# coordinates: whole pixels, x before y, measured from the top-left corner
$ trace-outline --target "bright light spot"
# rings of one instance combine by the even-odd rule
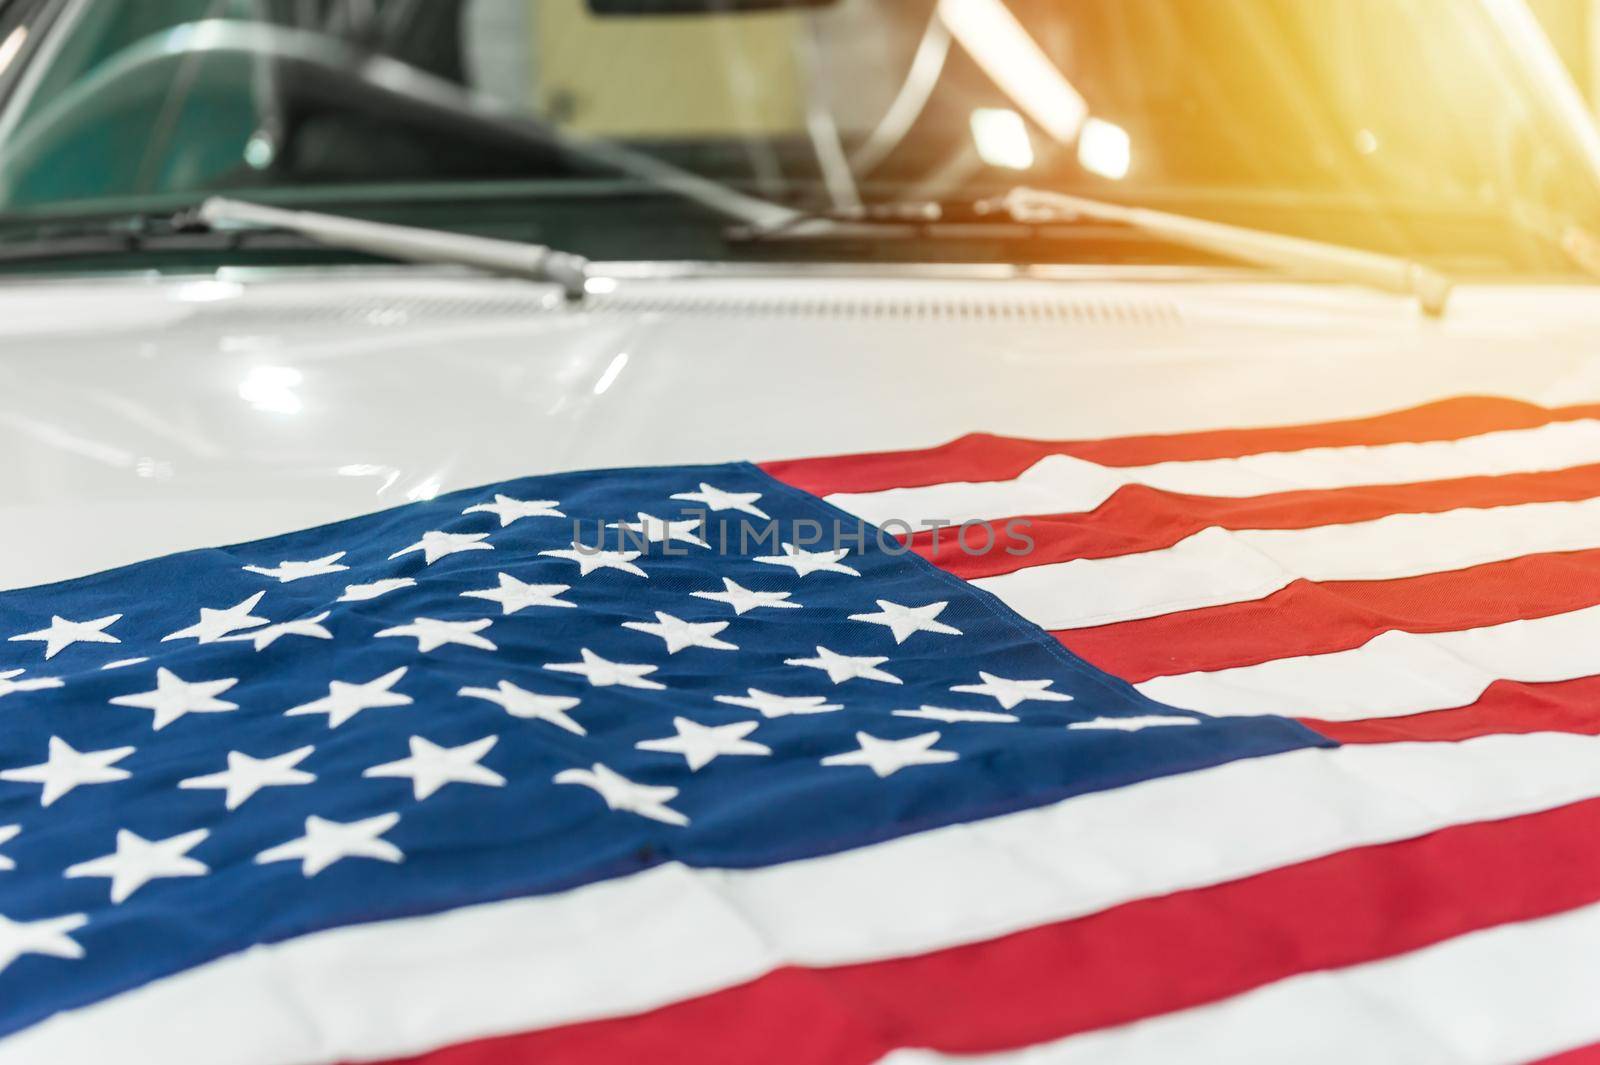
[[[1096,118],[1090,118],[1084,124],[1077,146],[1078,161],[1083,168],[1102,177],[1119,180],[1126,176],[1131,166],[1131,142],[1127,132],[1115,124]]]
[[[1016,111],[1004,108],[974,109],[970,117],[970,126],[976,150],[983,161],[990,166],[1020,170],[1028,169],[1033,165],[1035,158],[1025,121]]]
[[[629,354],[625,352],[618,354],[605,369],[593,387],[593,394],[600,395],[607,391],[614,383],[626,365],[629,359]]]
[[[363,463],[354,463],[338,467],[338,475],[349,477],[365,477],[369,476],[383,478],[376,494],[382,495],[395,485],[401,474],[399,469],[387,466]]]
[[[303,407],[302,400],[293,390],[304,381],[302,373],[297,368],[282,366],[258,366],[251,369],[241,381],[238,387],[238,393],[241,398],[258,410],[274,413],[297,414]]]
[[[243,151],[244,161],[255,170],[263,170],[271,165],[275,157],[275,147],[270,136],[261,131],[257,131],[247,141]]]
[[[170,30],[162,41],[161,46],[162,51],[170,55],[188,54],[193,40],[197,34],[196,26],[191,23],[183,23]]]
[[[185,302],[210,302],[240,297],[244,288],[239,283],[214,280],[204,280],[184,283],[177,286],[173,293],[175,299]]]
[[[1088,113],[1087,103],[1024,28],[1002,0],[939,0],[938,14],[954,38],[969,52],[988,77],[1043,129],[1061,143],[1070,143],[1077,136]]]
[[[0,42],[0,72],[6,70],[20,51],[28,35],[28,29],[23,26],[18,26]]]
[[[585,293],[593,295],[602,295],[609,294],[615,291],[617,287],[617,282],[614,278],[600,277],[590,277],[585,280],[584,285]]]
[[[436,497],[441,489],[442,485],[439,477],[429,477],[411,488],[406,492],[406,496],[409,500],[416,501],[430,500]]]
[[[1376,135],[1369,129],[1363,128],[1356,133],[1355,140],[1355,145],[1358,152],[1363,155],[1370,155],[1376,152],[1379,146],[1379,141]]]

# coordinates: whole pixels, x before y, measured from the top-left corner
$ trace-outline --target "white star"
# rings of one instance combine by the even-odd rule
[[[577,784],[590,788],[599,794],[610,809],[629,812],[664,823],[681,826],[689,824],[689,818],[666,805],[679,794],[675,787],[643,785],[633,782],[600,763],[594,763],[590,769],[567,769],[557,774],[552,780],[559,784]]]
[[[136,657],[121,659],[105,663],[99,668],[103,671],[119,669],[141,664],[150,660],[147,656]]]
[[[555,508],[559,506],[559,500],[518,500],[502,494],[496,494],[494,503],[482,503],[470,506],[463,511],[463,515],[480,512],[494,513],[499,519],[501,529],[523,518],[534,517],[565,517],[563,513]]]
[[[337,601],[342,602],[351,602],[372,600],[400,588],[415,586],[416,582],[413,578],[388,578],[366,583],[348,584]]]
[[[793,715],[804,715],[831,712],[843,709],[843,704],[828,703],[823,696],[785,696],[772,694],[752,687],[748,689],[748,696],[719,695],[714,697],[715,701],[756,710],[769,719]]]
[[[259,865],[289,860],[301,860],[303,877],[312,877],[343,858],[362,857],[393,863],[400,863],[405,858],[399,848],[380,837],[400,821],[398,813],[389,813],[354,822],[343,823],[326,820],[314,815],[306,818],[304,836],[260,852],[254,859]]]
[[[745,588],[730,578],[723,578],[724,592],[697,591],[690,594],[696,597],[725,603],[734,609],[735,615],[742,615],[750,610],[762,607],[791,608],[800,608],[803,604],[787,601],[792,593],[780,591],[756,591]]]
[[[15,692],[24,692],[62,687],[63,683],[60,679],[52,677],[42,677],[19,679],[26,671],[22,668],[8,671],[0,671],[0,698]]]
[[[267,623],[268,619],[254,616],[250,613],[263,597],[265,592],[259,592],[234,606],[220,610],[201,607],[199,621],[192,625],[162,637],[163,642],[180,639],[191,638],[202,644],[212,643],[232,633]]]
[[[335,729],[365,709],[411,705],[412,697],[390,690],[406,673],[408,667],[400,667],[368,682],[354,683],[335,680],[330,682],[328,695],[285,711],[285,716],[327,714],[329,727]]]
[[[115,644],[121,642],[118,638],[102,631],[122,618],[122,614],[115,614],[88,621],[73,621],[54,615],[49,627],[32,632],[10,636],[10,642],[37,641],[45,643],[45,660],[52,658],[59,652],[77,642],[106,643]]]
[[[653,690],[663,689],[665,685],[644,678],[646,674],[655,672],[659,668],[653,665],[620,663],[607,660],[586,648],[581,648],[582,661],[573,663],[545,664],[544,668],[554,671],[579,674],[584,676],[592,686],[601,687],[617,685],[626,687]]]
[[[754,562],[792,568],[800,578],[815,572],[835,572],[859,577],[860,573],[854,568],[841,564],[841,560],[848,555],[848,548],[829,551],[808,551],[786,542],[781,544],[782,555],[753,557]]]
[[[421,551],[424,555],[425,565],[431,565],[441,558],[464,551],[493,550],[493,545],[483,542],[488,538],[488,533],[450,533],[439,531],[427,531],[419,541],[388,556],[391,561],[409,553]]]
[[[716,634],[727,628],[729,622],[692,623],[660,611],[655,611],[656,623],[634,621],[624,622],[622,627],[656,636],[664,640],[668,654],[672,654],[689,647],[697,647],[721,650],[737,650],[736,645],[716,638]]]
[[[476,634],[492,625],[490,618],[467,621],[450,621],[418,617],[410,624],[388,628],[375,633],[376,637],[411,637],[417,639],[419,653],[428,653],[446,644],[457,644],[492,651],[497,650],[496,645],[488,639]]]
[[[150,881],[161,878],[203,876],[211,870],[203,863],[187,856],[188,852],[209,837],[209,830],[201,828],[162,840],[148,840],[129,830],[118,830],[115,853],[70,866],[63,874],[68,878],[98,877],[111,879],[110,899],[115,904],[120,904]]]
[[[951,687],[952,692],[992,696],[1005,710],[1010,710],[1022,702],[1030,700],[1064,702],[1073,700],[1072,695],[1045,690],[1054,684],[1052,679],[1013,680],[996,676],[979,670],[982,683]]]
[[[230,751],[228,755],[228,769],[217,773],[185,779],[178,784],[181,789],[226,789],[225,804],[227,810],[235,810],[263,787],[311,784],[316,779],[313,774],[294,768],[314,751],[314,746],[305,746],[278,756],[258,759],[238,751]]]
[[[932,749],[942,735],[938,732],[930,732],[900,740],[885,740],[858,730],[855,735],[860,749],[822,758],[821,764],[825,766],[843,766],[866,765],[880,778],[889,776],[908,766],[926,764],[948,763],[958,759],[956,752]]]
[[[0,845],[4,844],[17,836],[22,831],[19,825],[5,825],[0,827]],[[4,855],[0,855],[0,871],[9,871],[15,869],[15,862]]]
[[[761,497],[761,493],[742,493],[728,492],[712,486],[704,482],[700,482],[698,492],[685,492],[672,495],[670,499],[701,503],[713,512],[728,510],[740,511],[766,520],[769,516],[753,504]]]
[[[329,617],[331,612],[325,611],[315,616],[273,624],[247,632],[223,637],[224,642],[251,641],[256,651],[262,651],[284,636],[298,636],[323,639],[333,639],[332,633],[320,623]]]
[[[29,922],[16,922],[0,914],[0,973],[4,972],[16,959],[25,954],[34,954],[74,960],[84,957],[84,949],[68,935],[88,923],[88,917],[80,912],[57,917]]]
[[[718,726],[706,726],[686,718],[674,717],[675,736],[638,742],[635,746],[640,750],[680,754],[684,757],[691,771],[697,771],[721,755],[747,755],[764,756],[772,753],[769,747],[744,738],[759,725],[756,721],[739,722]]]
[[[643,554],[638,551],[615,551],[584,547],[575,542],[571,549],[540,551],[539,555],[565,559],[575,562],[580,566],[580,576],[586,576],[595,570],[603,568],[614,569],[637,576],[648,578],[648,574],[641,568],[632,563]]]
[[[154,710],[153,729],[158,731],[189,713],[213,713],[237,710],[237,704],[214,698],[237,684],[237,678],[192,682],[185,681],[165,667],[158,667],[157,687],[152,691],[115,697],[109,701],[114,705]]]
[[[876,667],[888,659],[880,656],[848,656],[838,654],[822,646],[817,646],[817,658],[794,658],[784,660],[787,665],[808,667],[826,672],[832,682],[838,684],[857,678],[901,685],[902,680]]]
[[[934,619],[949,606],[947,601],[931,603],[921,607],[904,606],[887,600],[877,599],[878,612],[849,615],[850,620],[880,625],[888,628],[897,644],[903,643],[908,637],[918,632],[926,632],[962,636],[961,630]]]
[[[507,680],[499,680],[497,688],[463,687],[457,692],[460,696],[485,700],[498,704],[508,713],[517,718],[543,720],[576,735],[586,735],[586,730],[565,712],[579,705],[580,700],[573,697],[544,695],[528,691]]]
[[[39,764],[0,772],[0,780],[42,784],[41,806],[48,807],[80,785],[115,782],[129,778],[130,772],[113,766],[136,750],[131,746],[88,752],[77,751],[61,738],[52,736],[49,742],[47,761]]]
[[[1173,715],[1132,715],[1123,717],[1101,716],[1089,720],[1069,723],[1066,728],[1073,730],[1107,730],[1132,732],[1151,727],[1192,726],[1198,725],[1202,722],[1196,718]]]
[[[420,736],[412,735],[409,741],[411,755],[407,758],[371,767],[364,771],[363,776],[369,778],[403,777],[412,779],[414,796],[419,801],[428,798],[447,784],[456,782],[501,787],[506,784],[505,777],[477,763],[497,744],[498,737],[493,735],[456,747],[441,747]]]
[[[637,522],[619,522],[607,527],[633,533],[635,538],[642,536],[648,543],[659,543],[678,541],[709,548],[709,544],[694,532],[704,524],[700,519],[689,519],[677,521],[664,520],[639,511]],[[626,544],[630,538],[625,536],[619,541]]]
[[[996,712],[953,709],[924,705],[916,709],[895,710],[891,712],[896,716],[934,720],[949,723],[973,722],[978,723],[1014,723],[1020,720],[1016,715]]]
[[[306,561],[282,561],[275,567],[265,567],[254,565],[243,566],[245,571],[277,579],[282,583],[286,583],[312,577],[348,570],[348,566],[343,565],[338,562],[347,552],[341,551],[317,559]]]
[[[498,575],[498,587],[494,588],[463,591],[461,596],[493,601],[501,604],[503,615],[512,615],[527,607],[542,606],[572,608],[578,604],[558,598],[560,594],[568,590],[571,586],[563,584],[528,584],[502,571]]]

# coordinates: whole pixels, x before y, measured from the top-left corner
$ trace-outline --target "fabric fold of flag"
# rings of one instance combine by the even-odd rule
[[[1577,1061],[1599,1042],[1600,830],[1600,411],[1472,397],[1350,422],[1073,442],[976,435],[922,451],[748,464],[606,470],[515,479],[265,540],[174,555],[56,584],[0,594],[0,1065],[76,1064],[115,1051],[119,1065],[606,1062],[932,1065],[943,1061]],[[1028,535],[977,549],[946,523],[1015,521]]]

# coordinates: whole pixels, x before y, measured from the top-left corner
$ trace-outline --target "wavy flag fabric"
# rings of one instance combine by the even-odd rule
[[[255,543],[183,553],[68,582],[0,593],[0,1065],[627,1062],[897,1063],[1590,1061],[1600,1033],[1600,412],[1471,398],[1356,422],[1058,444],[981,435],[926,450],[801,461],[602,471],[518,479]]]

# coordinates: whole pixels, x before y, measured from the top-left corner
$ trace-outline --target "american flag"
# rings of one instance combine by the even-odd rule
[[[1076,442],[972,436],[929,450],[773,463],[599,471],[512,480],[268,540],[171,556],[73,581],[0,593],[0,1065],[309,1065],[313,1063],[837,1063],[1462,1062],[1600,1061],[1600,501],[1600,412],[1473,398],[1342,424]],[[919,526],[907,551],[874,535],[833,543],[858,521]],[[1010,554],[985,533],[1022,518],[1031,550]],[[801,526],[830,530],[824,543],[797,544]],[[740,542],[751,522],[774,537]]]

